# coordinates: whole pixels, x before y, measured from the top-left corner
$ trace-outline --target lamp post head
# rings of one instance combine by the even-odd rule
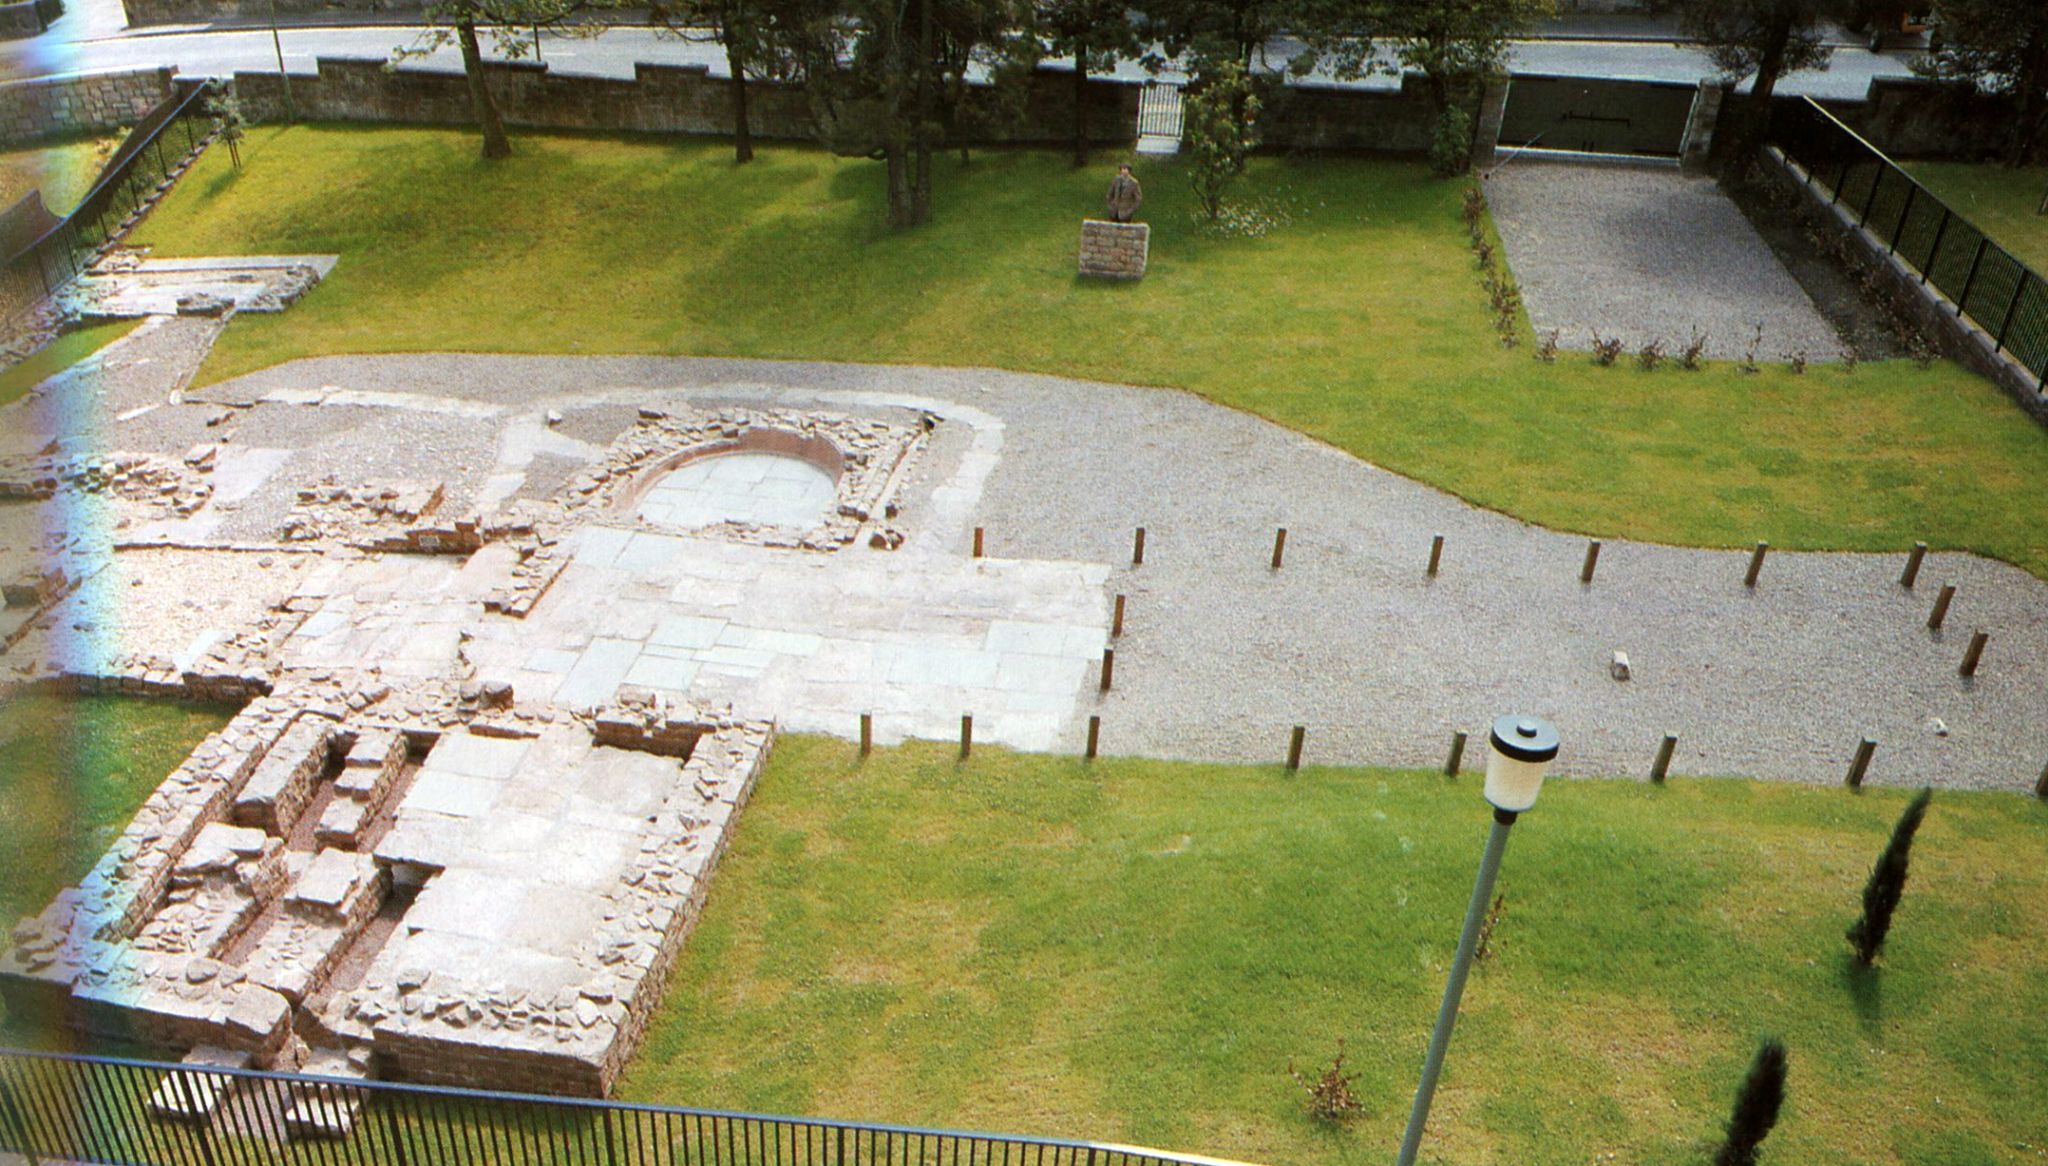
[[[1559,749],[1559,737],[1554,726],[1539,718],[1510,715],[1495,720],[1489,736],[1491,747],[1487,765],[1484,792],[1485,799],[1498,810],[1512,815],[1532,808],[1541,788],[1547,768]]]

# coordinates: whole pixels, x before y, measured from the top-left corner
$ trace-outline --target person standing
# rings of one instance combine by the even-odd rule
[[[1111,221],[1118,223],[1131,223],[1142,203],[1142,189],[1128,162],[1119,165],[1118,173],[1111,183],[1107,195],[1107,206]]]

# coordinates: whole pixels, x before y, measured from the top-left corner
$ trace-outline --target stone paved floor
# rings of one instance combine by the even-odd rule
[[[638,504],[637,514],[659,525],[689,530],[731,521],[803,531],[812,528],[836,498],[834,480],[825,471],[795,456],[741,451],[689,462],[655,482]]]

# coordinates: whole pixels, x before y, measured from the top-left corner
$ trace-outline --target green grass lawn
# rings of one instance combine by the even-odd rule
[[[963,766],[940,744],[879,751],[864,763],[841,741],[782,738],[624,1087],[631,1099],[1122,1140],[1293,1166],[1387,1162],[1396,1148],[1488,820],[1476,780],[1379,770],[1241,768],[979,752]],[[1790,1099],[1764,1160],[1779,1163],[2039,1163],[2048,1144],[2048,982],[2039,961],[2048,923],[2048,806],[2009,795],[1938,795],[1917,843],[1910,883],[1879,971],[1852,973],[1844,940],[1865,877],[1906,796],[1702,779],[1659,788],[1635,782],[1555,781],[1514,832],[1500,885],[1507,901],[1494,946],[1471,980],[1423,1157],[1458,1163],[1702,1163],[1760,1036],[1776,1032],[1790,1046]],[[1286,1068],[1318,1069],[1343,1040],[1365,1113],[1344,1129],[1316,1125]]]
[[[237,320],[200,376],[213,381],[309,354],[415,351],[661,353],[991,366],[1196,390],[1488,506],[1560,529],[1694,545],[1901,550],[1917,539],[1994,554],[2048,577],[2048,531],[2039,500],[2048,475],[2048,437],[1984,380],[1944,363],[1922,371],[1906,361],[1808,373],[1601,369],[1575,353],[1550,366],[1497,345],[1458,213],[1460,185],[1431,180],[1420,166],[1390,161],[1259,159],[1245,191],[1292,205],[1293,220],[1264,239],[1211,240],[1190,229],[1185,181],[1169,164],[1146,164],[1147,214],[1155,225],[1149,278],[1128,287],[1083,283],[1073,273],[1078,218],[1097,211],[1114,159],[1077,173],[1054,153],[1002,152],[937,162],[937,222],[902,236],[883,231],[879,165],[802,148],[772,147],[741,169],[719,141],[526,135],[510,164],[480,163],[472,134],[454,130],[303,126],[252,131],[240,174],[212,150],[137,234],[164,255],[333,251],[343,260],[323,287],[281,317]]]
[[[65,369],[126,335],[140,324],[140,320],[116,320],[84,327],[69,332],[20,363],[0,370],[0,405],[11,403],[50,376]]]
[[[2048,274],[2048,216],[2035,213],[2048,193],[2048,166],[2035,166],[2015,170],[1995,165],[1948,162],[1915,162],[1906,165],[1909,172],[1960,215],[1967,218],[2039,273]]]
[[[17,918],[39,912],[59,889],[81,878],[150,793],[206,735],[225,723],[230,713],[219,708],[123,698],[74,699],[43,695],[18,695],[0,702],[0,865],[0,929],[9,929]]]
[[[0,210],[11,205],[32,190],[41,189],[45,206],[56,216],[66,215],[89,192],[106,158],[118,144],[119,138],[96,136],[44,144],[36,148],[0,152]]]

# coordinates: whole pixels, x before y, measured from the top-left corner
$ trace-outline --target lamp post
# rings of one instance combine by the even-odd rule
[[[1504,716],[1493,723],[1483,796],[1494,808],[1492,825],[1432,1036],[1398,1159],[1398,1166],[1413,1166],[1462,995],[1479,932],[1510,829],[1519,814],[1534,806],[1548,766],[1560,748],[1557,732],[1549,723],[1533,717]]]

